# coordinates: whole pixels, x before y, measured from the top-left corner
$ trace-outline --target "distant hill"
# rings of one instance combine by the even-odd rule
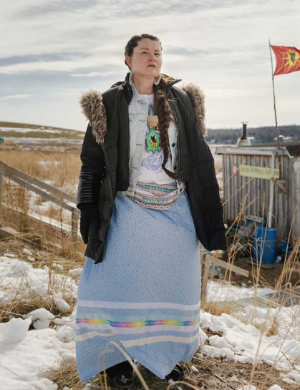
[[[23,139],[55,139],[82,140],[83,136],[84,136],[84,132],[68,129],[50,126],[45,126],[33,124],[0,121],[0,135],[4,140]]]
[[[84,136],[84,132],[70,129],[32,124],[0,121],[0,135],[4,140],[23,139],[56,139],[60,140],[64,139],[73,140],[82,140]],[[208,134],[205,139],[210,144],[235,144],[241,135],[242,129],[208,129]],[[273,142],[276,137],[276,133],[275,126],[264,126],[266,127],[247,128],[247,135],[251,140],[251,144],[262,143],[268,143]],[[300,141],[300,125],[285,125],[279,127],[280,140],[285,141]]]
[[[205,139],[208,143],[223,144],[235,144],[240,136],[242,132],[242,128],[238,129],[208,129],[208,134]],[[251,144],[260,143],[264,143],[273,142],[276,137],[276,131],[275,126],[264,126],[266,127],[247,128],[247,135],[251,139]],[[279,139],[283,141],[300,141],[300,125],[284,125],[279,127]]]

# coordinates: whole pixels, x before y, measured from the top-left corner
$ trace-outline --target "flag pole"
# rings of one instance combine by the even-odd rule
[[[277,139],[277,145],[279,151],[279,134],[277,120],[276,104],[275,95],[274,77],[273,65],[272,56],[271,47],[270,38],[269,40],[269,45],[270,51],[271,63],[272,75],[273,93],[274,106],[275,120],[276,129]]]

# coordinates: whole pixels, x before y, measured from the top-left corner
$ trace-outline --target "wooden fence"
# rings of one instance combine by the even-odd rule
[[[249,278],[250,274],[249,271],[243,269],[232,264],[219,259],[212,256],[205,250],[201,252],[201,265],[202,269],[201,274],[201,294],[202,302],[205,302],[207,298],[208,287],[208,283],[209,279],[213,279],[213,276],[209,276],[210,272],[209,270],[211,265],[216,265],[229,271],[240,275]],[[210,273],[213,274],[213,269]]]
[[[71,228],[72,240],[74,246],[76,249],[77,243],[78,223],[80,212],[76,207],[76,203],[77,201],[76,197],[69,194],[34,177],[12,167],[0,161],[0,218],[1,216],[2,193],[3,185],[3,177],[6,177],[11,180],[29,190],[36,193],[43,198],[48,200],[71,212],[72,216]],[[73,203],[73,205],[68,204]],[[65,202],[68,201],[70,203]]]

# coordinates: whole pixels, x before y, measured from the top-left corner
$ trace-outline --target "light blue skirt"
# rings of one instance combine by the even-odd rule
[[[87,258],[79,281],[76,321],[76,362],[81,383],[95,379],[98,373],[127,359],[113,342],[126,351],[129,356],[139,362],[162,380],[180,362],[190,363],[199,346],[200,295],[201,288],[200,248],[192,217],[190,204],[186,191],[183,191],[169,210],[156,210],[142,207],[124,194],[116,194],[110,225],[105,244],[103,262],[95,265],[93,259]]]

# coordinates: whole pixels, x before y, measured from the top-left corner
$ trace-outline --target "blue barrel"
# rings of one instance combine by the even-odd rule
[[[277,230],[273,228],[261,227],[257,227],[255,231],[254,238],[254,261],[258,262],[267,263],[274,263],[276,255],[276,244]]]

